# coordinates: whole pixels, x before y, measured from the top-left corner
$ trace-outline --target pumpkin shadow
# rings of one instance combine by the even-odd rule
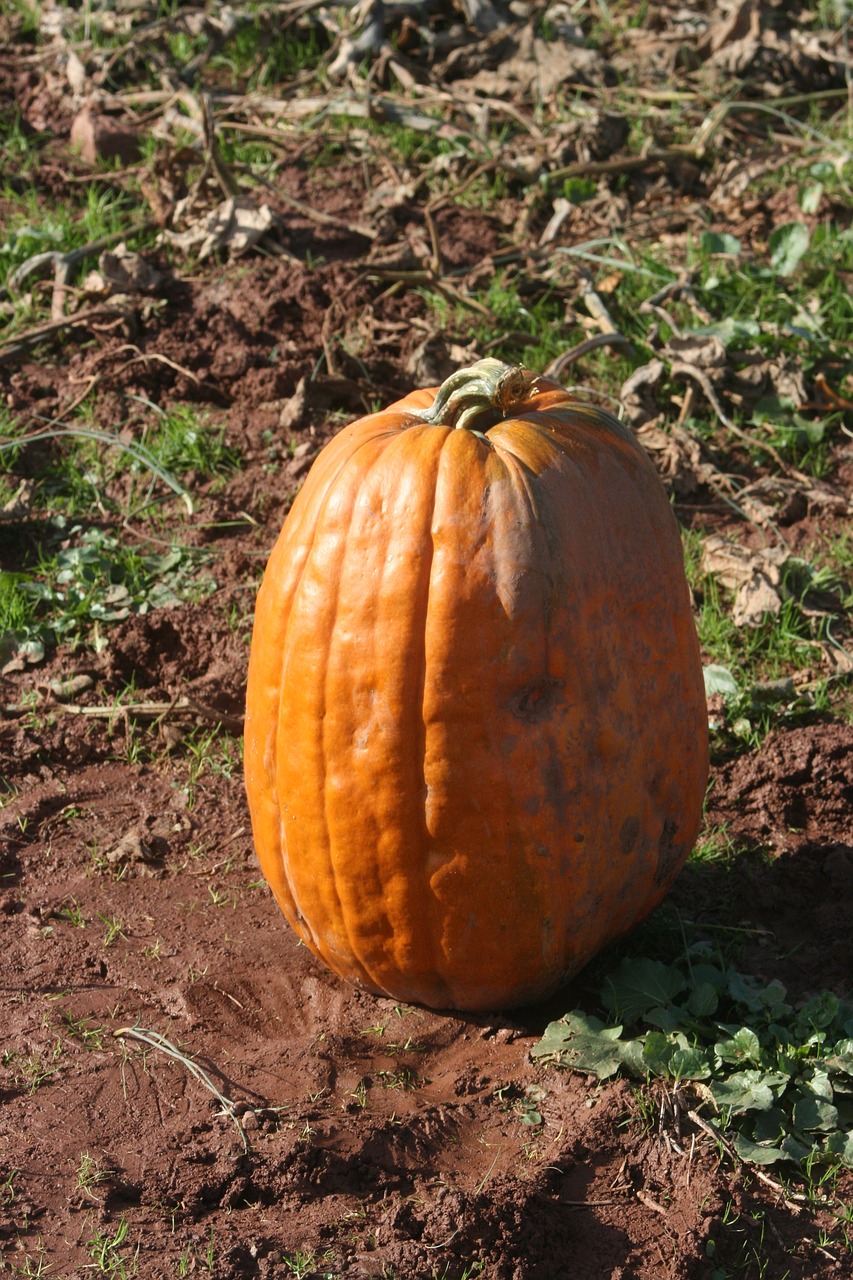
[[[786,987],[789,999],[798,1002],[823,989],[832,989],[841,999],[853,999],[853,844],[805,842],[770,859],[759,847],[740,853],[729,861],[691,861],[686,865],[666,899],[651,915],[596,957],[552,996],[540,1003],[490,1015],[466,1015],[466,1019],[485,1030],[492,1027],[527,1036],[541,1036],[548,1023],[577,1008],[591,1014],[601,1014],[600,990],[603,979],[624,957],[644,957],[671,963],[683,957],[686,949],[701,941],[713,948],[717,961],[768,982],[776,978]]]

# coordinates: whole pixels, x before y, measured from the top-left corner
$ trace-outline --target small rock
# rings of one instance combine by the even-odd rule
[[[72,146],[78,148],[82,159],[86,164],[94,166],[100,160],[119,158],[123,164],[129,164],[138,159],[140,154],[139,137],[135,128],[128,122],[104,115],[94,113],[88,106],[78,113],[72,124],[70,138]]]
[[[77,673],[65,679],[54,679],[49,682],[50,689],[57,701],[64,702],[69,702],[80,694],[87,691],[93,687],[95,682],[91,675],[84,673]]]

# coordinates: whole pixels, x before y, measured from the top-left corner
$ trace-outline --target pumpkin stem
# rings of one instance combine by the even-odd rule
[[[415,416],[429,425],[444,425],[476,431],[475,423],[481,428],[491,426],[510,414],[514,407],[528,399],[535,390],[536,375],[522,366],[512,366],[494,358],[485,358],[466,368],[458,370],[448,377],[439,389],[431,407],[417,412]]]

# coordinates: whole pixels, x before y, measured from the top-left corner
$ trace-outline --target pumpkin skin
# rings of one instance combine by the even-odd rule
[[[677,524],[652,464],[626,428],[603,410],[583,404],[549,379],[526,375],[511,397],[503,386],[491,399],[507,417],[482,432],[419,418],[436,400],[436,389],[420,391],[343,429],[318,456],[285,522],[258,595],[250,660],[245,733],[245,773],[255,844],[262,871],[295,932],[336,972],[374,992],[436,1008],[493,1011],[543,999],[659,903],[685,861],[698,833],[708,769],[707,714],[700,661]]]

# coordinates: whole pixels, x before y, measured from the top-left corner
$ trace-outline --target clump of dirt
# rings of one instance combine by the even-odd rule
[[[842,723],[825,723],[797,729],[774,729],[756,752],[743,755],[718,770],[711,797],[712,819],[735,826],[740,836],[757,844],[771,846],[775,851],[793,850],[805,843],[853,845],[853,726]]]

